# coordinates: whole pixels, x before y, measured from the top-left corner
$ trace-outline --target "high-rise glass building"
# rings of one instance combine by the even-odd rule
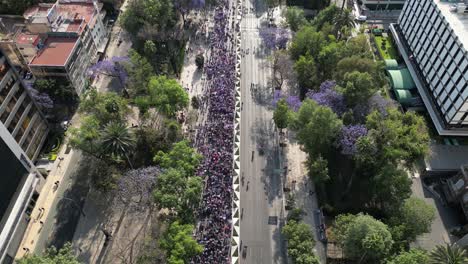
[[[0,180],[0,263],[5,264],[12,263],[26,228],[40,191],[45,178],[38,172],[33,163],[42,148],[49,129],[46,121],[15,69],[0,50]]]
[[[457,135],[468,136],[468,55],[466,50],[468,46],[468,8],[463,1],[414,0],[406,2],[399,18],[398,24],[392,24],[390,28],[398,48],[410,71],[423,101],[439,134],[444,135]]]

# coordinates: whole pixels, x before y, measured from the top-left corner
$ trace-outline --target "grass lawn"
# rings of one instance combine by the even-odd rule
[[[378,48],[379,52],[383,58],[384,59],[398,59],[398,53],[397,51],[390,40],[390,38],[386,37],[379,36],[375,36],[375,40],[377,48]],[[385,39],[385,47],[382,47],[382,43],[384,42]]]

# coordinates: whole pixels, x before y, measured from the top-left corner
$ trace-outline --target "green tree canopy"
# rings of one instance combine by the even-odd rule
[[[115,122],[110,122],[105,125],[100,135],[99,146],[101,154],[105,156],[110,156],[114,160],[120,160],[123,158],[125,158],[130,166],[133,167],[129,157],[131,151],[135,148],[136,142],[135,135],[129,129],[126,125],[121,123]]]
[[[29,255],[23,258],[18,261],[19,264],[81,264],[76,258],[70,243],[66,243],[59,251],[54,247],[48,248],[43,256],[37,255]]]
[[[277,106],[273,114],[273,119],[276,125],[280,130],[286,128],[288,125],[289,118],[290,114],[290,112],[289,108],[285,99],[282,99],[278,101]]]
[[[197,168],[199,164],[202,159],[202,156],[196,152],[194,148],[190,147],[189,143],[186,139],[181,141],[173,144],[172,149],[168,152],[158,151],[154,158],[154,162],[162,168],[172,168],[177,169],[184,173],[184,175],[189,176],[194,175]]]
[[[340,9],[335,5],[331,5],[326,8],[320,11],[314,19],[312,23],[313,25],[317,27],[318,30],[322,30],[322,27],[326,24],[333,24],[335,16],[340,12]]]
[[[429,144],[429,137],[425,121],[422,117],[411,111],[402,113],[397,109],[388,108],[386,113],[382,113],[375,111],[368,115],[366,123],[369,133],[377,147],[377,154],[381,161],[394,162],[403,160],[410,163],[421,157],[425,156],[428,152]]]
[[[293,6],[285,9],[284,8],[283,14],[282,14],[286,21],[286,23],[290,28],[292,31],[296,31],[301,27],[307,24],[308,22],[305,17],[304,10],[295,6]]]
[[[129,111],[128,104],[126,100],[117,94],[112,92],[101,93],[94,89],[90,89],[83,95],[81,101],[79,111],[88,115],[94,115],[101,125],[104,125],[111,121],[118,122],[124,122]]]
[[[385,224],[369,215],[359,214],[354,217],[348,215],[342,219],[338,219],[335,225],[337,236],[340,240],[338,241],[343,244],[346,255],[347,256],[354,259],[365,259],[377,261],[384,259],[391,249],[393,242],[391,234],[388,228]]]
[[[413,242],[420,235],[430,232],[432,223],[435,218],[435,208],[427,203],[423,200],[415,197],[410,197],[404,201],[403,205],[400,209],[396,216],[392,220],[392,224],[400,226],[403,234],[402,237],[408,242]]]
[[[304,56],[300,56],[298,60],[294,63],[294,69],[297,74],[297,79],[300,86],[306,88],[315,90],[318,89],[319,84],[319,80],[318,76],[317,69],[314,59],[309,55]]]
[[[343,82],[344,85],[341,91],[345,98],[347,104],[352,107],[361,104],[365,104],[368,100],[377,90],[374,82],[372,77],[369,73],[365,72],[362,73],[357,71],[353,71],[345,74]]]
[[[286,238],[288,243],[287,248],[288,254],[292,259],[294,264],[319,264],[318,260],[312,251],[315,244],[310,226],[304,223],[299,222],[291,220],[283,227],[282,232]]]
[[[189,263],[191,258],[199,254],[203,251],[203,246],[197,243],[197,242],[192,235],[195,226],[188,224],[182,224],[177,221],[171,223],[168,230],[164,234],[160,241],[161,248],[165,250],[167,254],[167,264],[182,264]]]
[[[311,26],[303,26],[299,30],[294,37],[289,51],[290,51],[291,57],[295,60],[299,59],[300,56],[309,54],[311,56],[315,59],[318,55],[323,47],[327,44],[326,40],[324,36],[321,32],[317,32],[316,28]]]
[[[134,97],[136,96],[147,95],[148,91],[148,84],[152,76],[154,76],[155,72],[149,61],[144,57],[134,50],[132,48],[129,52],[130,58],[130,63],[124,64],[125,68],[129,75],[129,79],[126,84],[129,92],[130,96]],[[145,50],[149,48],[154,46],[154,42],[150,41],[145,42],[145,47],[148,46]],[[151,43],[153,44],[146,44]]]
[[[150,80],[148,86],[148,96],[138,97],[140,103],[139,104],[140,109],[146,106],[156,107],[158,111],[172,118],[176,113],[178,111],[188,106],[189,102],[189,97],[186,91],[178,84],[176,80],[167,78],[166,76],[153,76]]]
[[[346,73],[356,71],[363,73],[366,72],[370,74],[374,78],[378,78],[382,69],[380,64],[376,62],[369,58],[363,57],[356,55],[349,57],[345,57],[338,62],[335,73],[335,79],[339,81],[343,80]],[[376,83],[380,84],[380,81],[376,82]]]
[[[303,145],[307,153],[312,157],[314,157],[319,154],[327,152],[330,148],[338,133],[342,125],[341,121],[337,116],[330,108],[317,105],[314,100],[306,99],[303,102],[298,112],[292,115],[291,128],[297,132],[297,136],[299,143]]]
[[[183,174],[185,173],[171,167],[158,176],[155,190],[153,192],[153,196],[159,209],[165,208],[169,209],[172,213],[176,214],[178,218],[186,222],[193,222],[194,212],[199,205],[201,198],[203,182],[201,177],[195,176],[188,177]]]
[[[386,264],[428,264],[429,258],[429,256],[426,251],[418,249],[410,249],[412,250],[402,252],[398,255],[392,258],[388,261],[387,260]]]
[[[316,183],[320,183],[328,181],[330,178],[328,168],[328,161],[325,159],[320,155],[315,159],[314,160],[308,159],[309,171],[309,175],[310,179]]]

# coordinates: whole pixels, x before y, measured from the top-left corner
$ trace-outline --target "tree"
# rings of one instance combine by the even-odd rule
[[[310,229],[309,225],[292,220],[283,227],[282,232],[286,238],[288,243],[287,248],[288,254],[291,258],[295,264],[318,264],[319,262],[315,255],[313,254],[312,250],[315,244],[312,233]]]
[[[289,115],[289,111],[290,111],[286,102],[285,99],[281,99],[277,104],[277,106],[273,114],[273,119],[277,127],[281,130],[287,127],[288,123]]]
[[[320,11],[314,19],[312,24],[317,27],[318,30],[322,30],[323,27],[327,24],[331,24],[333,23],[336,16],[340,11],[340,9],[335,5],[331,5],[326,8]]]
[[[381,68],[381,64],[378,63],[369,58],[365,58],[358,56],[354,55],[350,57],[345,57],[339,61],[336,67],[335,72],[335,79],[341,83],[346,73],[356,71],[363,73],[366,72],[374,78],[374,82],[379,85],[381,84],[380,78],[382,69]]]
[[[83,94],[80,105],[79,112],[89,115],[95,116],[98,121],[100,125],[104,125],[111,121],[124,123],[126,119],[126,115],[128,114],[128,104],[126,100],[117,94],[112,92],[103,93],[99,93],[96,89],[90,89]]]
[[[102,74],[118,78],[122,85],[125,85],[128,78],[127,72],[123,65],[129,61],[129,57],[115,57],[115,56],[108,59],[104,59],[106,60],[99,61],[92,66],[88,70],[88,75],[94,78],[101,74]]]
[[[46,93],[42,93],[35,89],[27,85],[26,84],[26,89],[39,107],[40,107],[42,111],[46,112],[54,107],[54,103],[50,96]]]
[[[277,90],[281,90],[283,85],[285,81],[294,82],[296,77],[293,68],[293,63],[288,54],[286,50],[277,50],[269,57],[270,67],[272,68],[273,74],[272,80],[273,84],[273,88]]]
[[[357,259],[361,261],[365,259],[377,261],[382,260],[389,252],[392,246],[393,242],[391,234],[388,228],[385,224],[369,215],[359,214],[354,217],[348,215],[335,223],[335,227],[337,230],[338,238],[343,240],[339,240],[343,245],[346,256],[353,259]]]
[[[307,24],[308,22],[305,17],[304,10],[295,6],[291,6],[293,7],[289,7],[283,11],[282,15],[285,19],[286,20],[286,24],[289,26],[292,31],[296,31],[301,27]]]
[[[355,26],[354,17],[350,9],[344,9],[336,13],[333,19],[333,23],[335,28],[335,36],[340,40],[343,36],[343,28],[352,28]]]
[[[189,97],[186,91],[173,79],[169,79],[165,76],[155,76],[150,79],[148,86],[148,96],[140,97],[141,99],[145,100],[148,106],[156,107],[157,110],[163,114],[169,117],[175,116],[176,112],[181,110],[189,105]]]
[[[430,252],[430,259],[429,264],[461,264],[468,263],[468,255],[465,249],[463,249],[455,245],[446,244],[445,246],[439,245],[434,249]]]
[[[343,82],[344,86],[341,90],[343,94],[347,104],[352,107],[361,104],[365,104],[368,100],[375,92],[376,88],[371,75],[366,72],[363,73],[356,71],[345,74]]]
[[[378,150],[377,155],[381,161],[385,160],[390,162],[394,162],[402,160],[410,163],[421,157],[423,157],[428,153],[429,137],[426,125],[423,117],[419,116],[415,112],[409,111],[402,113],[397,109],[389,108],[386,115],[379,112],[375,111],[368,115],[366,123],[369,133],[376,145]]]
[[[82,150],[86,154],[93,156],[97,158],[101,158],[99,154],[100,152],[98,141],[100,137],[100,127],[101,123],[93,114],[88,116],[84,116],[81,120],[79,129],[73,127],[68,130],[70,136],[69,140],[70,144],[73,148]]]
[[[119,179],[117,188],[113,195],[116,199],[117,204],[128,209],[139,210],[145,210],[149,208],[152,209],[154,202],[152,195],[158,176],[161,172],[160,168],[155,166],[151,166],[149,167],[135,169],[128,171]]]
[[[198,154],[195,149],[189,146],[189,143],[186,139],[181,141],[173,144],[172,149],[168,152],[158,151],[154,158],[154,162],[162,168],[168,169],[171,168],[177,169],[184,173],[184,175],[189,176],[194,175],[198,166],[202,159],[202,155]]]
[[[109,156],[114,160],[119,160],[123,157],[125,157],[128,163],[131,168],[133,167],[129,157],[129,153],[135,148],[136,142],[134,135],[129,129],[128,127],[121,123],[115,122],[109,122],[104,128],[101,133],[100,142],[100,147],[102,155]]]
[[[195,59],[195,62],[197,66],[198,69],[202,69],[204,65],[204,60],[205,60],[203,55],[201,52],[199,55],[198,53]]]
[[[320,86],[319,91],[310,90],[306,95],[309,98],[315,101],[319,105],[325,106],[331,108],[338,116],[344,113],[346,108],[343,95],[339,93],[335,90],[336,85],[336,81],[324,81]]]
[[[327,43],[325,37],[322,33],[317,31],[315,27],[309,26],[303,26],[296,34],[292,41],[289,51],[293,60],[297,60],[301,55],[303,56],[309,54],[312,58],[317,59],[318,55],[322,49]]]
[[[153,194],[154,199],[159,209],[163,209],[164,208],[169,209],[171,214],[175,214],[178,218],[184,222],[194,222],[194,211],[198,208],[201,198],[203,182],[201,177],[195,176],[187,177],[182,171],[172,168],[166,170],[161,174],[159,176]]]
[[[363,125],[349,125],[347,126],[343,126],[341,132],[337,141],[338,145],[341,149],[341,153],[345,155],[355,155],[357,152],[357,145],[356,145],[359,139],[364,136],[367,135],[367,128]]]
[[[309,167],[309,175],[310,179],[316,183],[320,183],[328,181],[330,179],[329,175],[328,166],[328,161],[325,159],[320,155],[315,159],[314,160],[308,159]]]
[[[406,252],[402,252],[398,255],[392,258],[388,261],[387,260],[386,264],[428,264],[429,258],[429,257],[426,251],[418,249],[410,249],[410,250]]]
[[[401,226],[402,233],[402,237],[408,242],[413,242],[420,235],[430,232],[432,223],[435,218],[435,208],[427,203],[423,200],[415,197],[410,197],[404,201],[403,205],[400,209],[395,218],[391,221],[396,225]]]
[[[72,249],[71,243],[67,243],[59,250],[52,246],[53,247],[48,248],[43,256],[35,255],[29,255],[23,258],[18,261],[19,264],[81,264],[76,258],[74,253]]]
[[[273,50],[280,49],[285,49],[288,41],[289,39],[289,32],[288,30],[283,28],[267,27],[262,27],[259,32],[259,33],[264,45],[269,49]]]
[[[168,229],[164,234],[160,241],[161,248],[167,252],[167,264],[180,264],[189,263],[191,258],[203,252],[203,246],[197,243],[197,241],[193,238],[192,234],[195,226],[188,224],[182,224],[176,221],[171,223]]]
[[[148,60],[137,52],[131,49],[129,52],[130,62],[124,65],[127,72],[129,76],[129,81],[127,82],[127,86],[130,96],[134,97],[140,95],[146,95],[148,92],[148,83],[151,78],[155,73],[153,68]]]
[[[341,121],[330,108],[317,105],[314,101],[307,99],[304,100],[302,105],[298,112],[292,115],[291,128],[297,131],[297,136],[298,140],[304,147],[307,153],[312,157],[316,156],[318,154],[327,152],[341,128]]]
[[[304,56],[300,56],[298,60],[294,63],[294,69],[296,72],[299,85],[304,88],[315,90],[318,88],[318,84],[317,68],[314,59],[309,55]]]

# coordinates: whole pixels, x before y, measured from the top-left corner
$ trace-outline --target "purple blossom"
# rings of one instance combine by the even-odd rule
[[[336,114],[341,115],[346,111],[345,103],[343,95],[339,93],[335,90],[336,82],[327,80],[320,85],[319,91],[315,91],[311,90],[306,94],[307,97],[315,101],[320,105],[330,107]]]
[[[33,88],[32,88],[30,83],[26,83],[26,88],[33,99],[37,104],[40,107],[44,110],[52,109],[54,105],[53,101],[47,93],[42,93],[37,90]]]
[[[128,78],[128,74],[123,65],[125,63],[129,61],[129,57],[120,57],[116,56],[109,59],[103,60],[98,62],[92,66],[88,70],[88,75],[93,78],[97,77],[99,74],[103,74],[119,78],[122,84],[125,84]]]
[[[276,49],[285,49],[290,35],[288,30],[283,28],[261,28],[259,33],[266,47],[273,50]]]
[[[272,104],[275,108],[279,100],[284,99],[288,105],[290,109],[296,112],[298,111],[302,104],[302,103],[299,97],[297,96],[291,95],[286,97],[285,95],[282,95],[281,90],[275,90],[273,95],[273,99]]]
[[[114,194],[117,199],[117,202],[122,205],[134,209],[138,210],[146,208],[153,204],[152,196],[152,192],[156,183],[157,175],[159,175],[161,171],[159,167],[152,166],[128,171],[121,177],[118,183],[118,187]]]
[[[393,107],[394,105],[393,101],[384,97],[379,94],[374,94],[373,96],[369,98],[367,104],[362,105],[358,105],[353,108],[353,112],[356,120],[364,122],[367,115],[372,112],[376,110],[378,111],[385,116],[387,114],[387,110],[389,107]]]
[[[349,125],[347,126],[343,126],[341,132],[337,141],[338,146],[341,147],[341,153],[345,155],[353,155],[357,153],[356,143],[360,137],[367,135],[368,130],[367,129],[364,125]]]

